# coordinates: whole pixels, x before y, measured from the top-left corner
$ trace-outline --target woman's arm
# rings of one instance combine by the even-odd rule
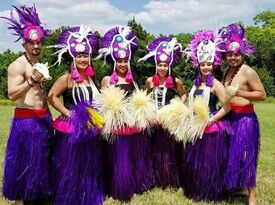
[[[69,115],[69,111],[62,103],[59,98],[63,92],[67,89],[68,89],[68,79],[70,74],[69,73],[65,73],[65,74],[58,78],[54,84],[53,85],[48,94],[48,100],[51,105],[58,111],[63,115],[67,116]]]
[[[186,102],[187,98],[187,92],[185,88],[180,79],[177,78],[175,79],[176,83],[176,90],[180,93],[181,97],[181,101],[184,103]]]
[[[213,90],[215,94],[216,95],[223,106],[210,120],[209,124],[213,124],[212,123],[219,120],[227,114],[231,109],[231,108],[229,104],[230,103],[226,103],[226,91],[224,87],[221,82],[217,81],[219,80],[214,79]]]
[[[110,76],[107,76],[103,77],[103,78],[101,82],[101,89],[102,89],[108,86],[110,80]]]

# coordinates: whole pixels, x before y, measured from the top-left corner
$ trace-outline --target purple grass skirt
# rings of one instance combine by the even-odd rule
[[[235,132],[230,137],[229,153],[229,157],[228,164],[225,177],[225,185],[228,190],[237,189],[241,189],[245,187],[251,188],[256,186],[256,176],[257,162],[260,144],[260,138],[259,123],[257,117],[255,113],[239,113],[231,112],[228,116],[232,127]]]
[[[195,200],[214,201],[221,200],[224,194],[223,183],[224,177],[224,173],[226,169],[228,154],[228,135],[226,130],[219,130],[218,132],[208,133],[204,133],[201,139],[197,139],[194,144],[188,143],[185,148],[183,152],[184,162],[183,161],[182,172],[184,177],[183,184],[185,193],[187,197]]]
[[[107,186],[109,195],[115,199],[124,200],[128,200],[132,197],[134,193],[140,193],[154,186],[154,181],[152,165],[151,154],[151,139],[147,132],[136,133],[138,134],[128,135],[118,135],[112,143],[108,144],[107,180]]]
[[[90,119],[90,116],[86,108],[88,107],[93,108],[90,102],[81,102],[73,107],[74,113],[73,117],[70,119],[70,123],[74,126],[74,130],[70,133],[56,132],[55,139],[53,145],[52,164],[54,185],[53,184],[54,194],[54,200],[56,205],[98,205],[103,204],[105,193],[105,189],[103,167],[103,141],[97,129],[92,127],[88,129],[87,123]]]
[[[50,195],[48,172],[48,141],[52,133],[52,120],[50,115],[46,115],[45,117],[33,118],[13,118],[9,139],[7,143],[4,172],[3,183],[3,196],[11,200],[23,200],[28,201],[42,198],[46,198]]]
[[[68,147],[68,133],[61,132],[56,130],[54,136],[51,140],[51,144],[50,146],[51,150],[50,154],[51,160],[51,175],[50,182],[52,193],[52,197],[55,198],[56,196],[57,190],[61,180],[65,173],[66,164],[68,163],[68,150],[65,149]]]
[[[164,188],[168,187],[172,187],[177,188],[180,186],[180,181],[179,170],[182,160],[181,161],[182,154],[181,156],[183,146],[182,143],[176,141],[170,133],[162,128],[161,126],[154,127],[152,142],[152,154],[154,174],[156,182],[156,186]]]
[[[66,156],[60,156],[57,158],[55,158],[55,165],[61,165],[56,167],[58,173],[56,174],[57,178],[58,185],[54,199],[56,205],[98,205],[103,204],[105,193],[102,152],[103,152],[102,145],[103,141],[102,141],[99,136],[94,138],[87,141],[82,141],[75,143],[68,142],[65,148],[66,152]],[[64,163],[58,160],[64,157]],[[65,153],[63,152],[61,155]]]

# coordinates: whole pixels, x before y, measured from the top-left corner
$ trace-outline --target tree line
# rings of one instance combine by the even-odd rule
[[[245,27],[247,37],[250,43],[256,47],[256,52],[251,56],[245,56],[245,62],[256,70],[262,81],[268,95],[275,97],[275,12],[268,10],[256,15],[253,19],[254,25]],[[140,57],[143,57],[146,53],[146,46],[156,37],[148,32],[133,18],[128,23],[139,40],[139,49],[137,54],[133,58],[131,63],[133,72],[136,73],[138,82],[142,86],[145,82],[146,78],[153,75],[155,70],[155,66],[147,62],[137,62]],[[7,99],[7,69],[10,63],[20,56],[22,52],[12,52],[10,49],[0,53],[0,99]],[[189,91],[198,72],[192,65],[191,62],[187,62],[185,57],[183,57],[178,65],[173,68],[173,73],[180,79]],[[68,27],[62,26],[61,28],[54,30],[53,35],[44,41],[40,61],[44,63],[47,62],[52,65],[56,62],[57,56],[52,54],[55,52],[55,48],[47,48],[47,46],[56,44],[57,38],[62,31]],[[47,83],[46,88],[48,91],[57,78],[65,71],[69,71],[71,62],[64,61],[60,64],[50,68],[50,73],[53,78],[53,80]],[[108,65],[102,65],[104,64],[103,60],[93,60],[93,66],[96,72],[96,84],[100,84],[101,79],[106,75],[111,73],[112,68]],[[192,33],[180,33],[178,34],[171,34],[170,37],[176,37],[178,41],[182,44],[184,49],[192,39]],[[215,73],[217,78],[220,79],[226,64],[224,64],[220,70]],[[95,32],[101,41],[102,36],[97,32]],[[237,23],[242,24],[242,22],[238,22]],[[161,33],[160,36],[164,36]]]

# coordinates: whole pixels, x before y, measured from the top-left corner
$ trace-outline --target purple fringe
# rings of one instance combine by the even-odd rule
[[[50,116],[46,116],[48,117],[40,118],[18,119],[14,118],[12,124],[10,134],[7,145],[6,152],[5,164],[3,182],[3,196],[11,200],[24,200],[28,201],[48,197],[50,193],[48,178],[48,141],[50,137],[52,120]]]
[[[260,145],[260,136],[259,125],[257,117],[255,113],[235,113],[231,112],[229,115],[229,119],[231,123],[233,130],[236,132],[230,136],[229,158],[225,178],[225,185],[228,190],[234,189],[251,188],[256,186],[256,172],[257,166],[258,156]]]
[[[69,146],[68,145],[68,133],[65,133],[55,130],[55,134],[51,141],[51,150],[50,155],[51,159],[50,163],[51,167],[51,175],[50,182],[52,193],[52,197],[55,199],[58,188],[59,185],[61,180],[65,173],[66,164],[68,159],[67,154],[68,150],[64,149]]]
[[[88,129],[86,123],[91,118],[85,107],[92,107],[91,103],[87,102],[81,102],[72,108],[74,111],[70,121],[74,125],[75,129],[72,133],[66,133],[56,132],[55,138],[53,142],[52,163],[52,183],[55,205],[96,205],[103,204],[105,193],[103,166],[104,165],[103,158],[103,150],[104,152],[103,142],[98,134],[97,129],[93,128]]]
[[[182,171],[184,178],[183,183],[184,189],[186,196],[195,200],[216,201],[222,199],[224,194],[223,183],[224,177],[224,173],[226,169],[228,152],[228,144],[227,133],[224,129],[220,131],[215,133],[203,134],[202,139],[198,139],[194,144],[188,143],[183,153],[184,159]]]
[[[65,148],[67,155],[63,158],[65,158],[64,168],[60,167],[59,171],[62,171],[64,174],[59,183],[58,186],[55,198],[55,205],[98,205],[103,204],[105,193],[104,179],[103,166],[103,142],[100,138],[100,135],[88,141],[82,141],[78,143],[68,143]]]
[[[88,130],[87,123],[90,119],[90,117],[89,113],[86,108],[89,107],[94,109],[96,108],[93,108],[92,103],[86,102],[79,102],[77,105],[72,108],[73,112],[73,116],[70,118],[70,122],[73,126],[74,124],[74,130],[72,134],[70,135],[69,140],[71,143],[75,143],[83,141],[88,141],[93,138],[96,137],[98,137],[99,130],[96,128],[92,127],[89,129]]]
[[[150,146],[151,148],[151,140],[148,134],[145,132],[132,135],[122,136],[117,136],[116,140],[111,144],[108,145],[108,160],[107,165],[108,175],[107,179],[108,185],[107,184],[109,195],[115,199],[124,200],[128,200],[136,193],[140,193],[154,186],[154,178],[153,173]]]
[[[154,173],[156,182],[156,186],[164,188],[168,187],[172,187],[177,188],[180,186],[180,177],[179,173],[180,165],[182,161],[181,156],[183,145],[175,140],[170,134],[170,133],[159,126],[154,128],[152,143],[152,153]]]
[[[78,33],[80,29],[80,26],[74,26],[76,27],[71,27],[63,31],[59,36],[57,40],[57,44],[67,45],[67,43],[68,39],[72,32],[73,33]],[[91,47],[91,54],[92,56],[96,56],[98,54],[99,44],[98,38],[94,33],[90,32],[87,36],[88,42],[89,40],[89,44]],[[78,54],[76,53],[72,53],[76,56]]]

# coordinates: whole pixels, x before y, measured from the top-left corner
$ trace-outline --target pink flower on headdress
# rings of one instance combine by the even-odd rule
[[[243,42],[240,38],[240,37],[236,35],[234,36],[230,39],[230,40],[226,42],[226,49],[227,51],[231,51],[235,53],[238,53],[239,52],[241,47],[242,47]]]
[[[38,26],[32,25],[34,24],[26,23],[25,29],[24,32],[24,39],[25,39],[32,42],[38,42],[42,41],[43,37],[44,39],[44,34],[42,29]]]

